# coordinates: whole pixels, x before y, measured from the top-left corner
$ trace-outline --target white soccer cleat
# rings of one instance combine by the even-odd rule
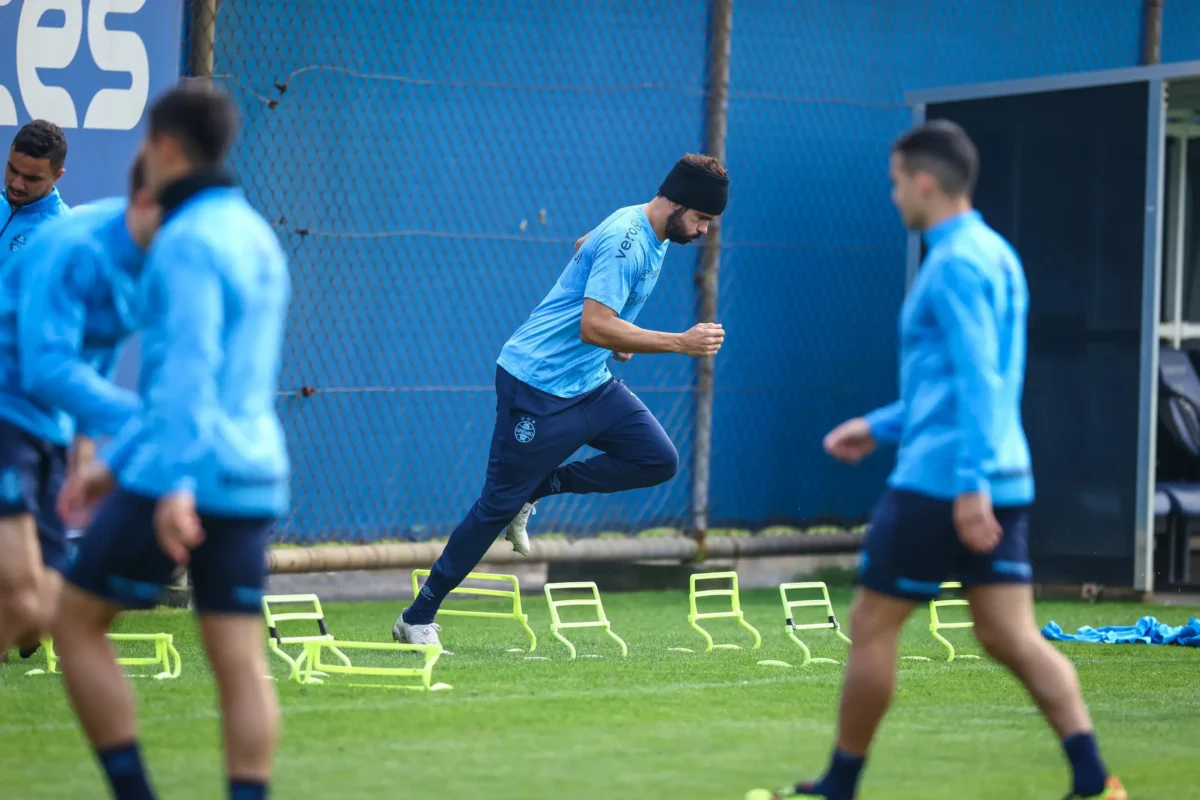
[[[530,550],[529,535],[527,529],[528,520],[536,511],[535,505],[531,503],[526,503],[521,510],[506,528],[505,539],[512,543],[514,551],[524,556],[529,556]]]
[[[442,628],[437,623],[425,624],[410,624],[404,621],[403,612],[392,628],[393,638],[396,642],[418,645],[441,645],[438,634]]]

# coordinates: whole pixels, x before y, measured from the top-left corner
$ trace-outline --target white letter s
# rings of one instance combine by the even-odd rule
[[[149,93],[149,58],[143,41],[138,34],[127,31],[111,31],[104,26],[107,14],[133,14],[141,9],[147,0],[91,0],[88,17],[88,39],[93,59],[99,68],[109,73],[125,73],[131,75],[131,86],[127,89],[102,89],[94,96],[88,107],[83,126],[90,129],[129,130],[137,126],[143,115]]]
[[[17,67],[19,88],[30,117],[50,120],[64,128],[78,128],[77,113],[67,89],[43,85],[38,75],[37,69],[61,69],[70,65],[77,52],[82,32],[82,0],[24,0],[17,36]],[[58,9],[65,14],[65,25],[61,28],[46,28],[39,25],[44,12]]]
[[[18,121],[15,103],[10,92],[4,86],[0,85],[0,126],[16,126]],[[0,0],[0,6],[8,5],[11,0]]]

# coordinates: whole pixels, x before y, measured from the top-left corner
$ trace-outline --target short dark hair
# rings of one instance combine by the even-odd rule
[[[149,112],[149,137],[168,136],[178,141],[189,159],[199,167],[214,168],[222,163],[231,149],[238,133],[238,115],[233,102],[223,90],[206,81],[186,81],[172,89],[155,101]]]
[[[689,165],[718,178],[723,178],[727,177],[727,171],[723,165],[714,157],[703,154],[686,153],[681,160]]]
[[[55,172],[62,168],[67,156],[67,140],[64,132],[59,126],[46,120],[38,119],[27,124],[20,129],[12,141],[11,149],[17,152],[35,159],[47,159]]]
[[[140,152],[136,157],[131,168],[129,178],[129,197],[131,199],[139,192],[146,188],[146,182],[144,157]]]
[[[905,171],[911,174],[917,171],[927,172],[937,180],[943,190],[953,196],[969,196],[973,192],[979,169],[979,157],[975,144],[960,126],[950,121],[938,119],[915,127],[903,134],[894,144],[892,150],[902,156]]]

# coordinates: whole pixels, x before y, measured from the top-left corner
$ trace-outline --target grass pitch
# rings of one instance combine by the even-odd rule
[[[608,594],[603,600],[614,629],[631,647],[626,660],[600,631],[570,631],[581,653],[605,653],[604,659],[566,661],[566,649],[549,635],[549,614],[542,599],[530,596],[525,603],[545,661],[529,661],[506,649],[529,644],[517,623],[445,617],[443,641],[456,654],[441,659],[433,678],[453,684],[453,691],[433,694],[350,687],[336,675],[319,687],[279,682],[284,725],[273,787],[276,798],[422,798],[514,800],[573,798],[670,798],[738,800],[753,787],[771,788],[821,772],[831,745],[843,667],[826,665],[789,669],[756,666],[764,658],[798,663],[798,649],[784,637],[778,592],[742,592],[745,617],[764,634],[760,651],[669,652],[670,647],[702,648],[703,640],[686,626],[687,592]],[[927,614],[918,613],[907,628],[901,654],[930,656],[933,663],[902,661],[897,696],[868,765],[862,797],[901,800],[1059,798],[1067,788],[1068,773],[1058,745],[1017,684],[990,661],[941,662],[944,652],[927,633]],[[1108,762],[1136,798],[1179,799],[1194,791],[1195,759],[1200,743],[1200,651],[1185,648],[1112,645],[1063,645],[1079,671]],[[183,675],[175,681],[137,680],[143,747],[156,789],[165,798],[218,798],[225,794],[214,693],[190,614],[176,610],[127,615],[120,631],[172,633],[183,658]],[[105,797],[103,780],[73,718],[57,677],[23,677],[29,665],[14,655],[0,671],[0,795],[17,799]],[[1173,625],[1200,614],[1200,608],[1156,608],[1122,604],[1041,603],[1038,621],[1056,620],[1070,631],[1082,624],[1129,624],[1148,612]],[[328,604],[329,627],[341,639],[388,640],[399,603]],[[826,632],[805,635],[815,655],[844,659],[845,647]],[[728,619],[706,624],[717,640],[748,643],[751,638]],[[969,632],[949,632],[964,652],[980,652]],[[839,617],[845,620],[850,593],[833,592]],[[456,606],[502,610],[497,603],[452,600]],[[282,663],[271,657],[276,677],[287,677]]]

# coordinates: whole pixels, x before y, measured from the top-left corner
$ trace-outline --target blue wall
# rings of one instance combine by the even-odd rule
[[[45,118],[63,127],[68,139],[67,171],[57,186],[67,202],[74,206],[106,196],[126,193],[129,167],[142,136],[149,100],[178,81],[180,60],[181,0],[148,2],[134,12],[112,10],[93,0],[67,5],[69,11],[23,0],[0,5],[0,145],[6,151],[18,128],[35,118]]]
[[[729,250],[723,264],[721,315],[731,335],[720,365],[721,393],[715,421],[715,462],[726,466],[712,487],[715,514],[740,519],[862,513],[869,509],[891,462],[887,455],[853,471],[833,464],[820,451],[820,438],[836,423],[894,399],[896,392],[896,315],[904,289],[905,238],[890,201],[886,170],[889,143],[910,123],[903,92],[916,89],[1136,65],[1141,14],[1138,0],[923,2],[882,2],[867,0],[736,0],[728,156],[736,194],[725,221]],[[1200,57],[1200,38],[1192,49]]]
[[[570,3],[522,0],[310,1],[301,15],[274,3],[224,4],[219,22],[217,70],[242,103],[247,129],[235,161],[255,203],[276,221],[292,256],[296,289],[283,388],[317,387],[314,397],[286,396],[281,403],[296,464],[295,505],[284,534],[293,539],[445,534],[469,507],[481,485],[494,406],[491,388],[495,353],[565,266],[573,240],[618,206],[647,200],[678,155],[701,148],[707,9],[704,0],[618,0]],[[734,195],[725,219],[720,312],[730,337],[718,360],[712,495],[714,520],[759,523],[772,519],[865,513],[886,471],[887,457],[855,473],[830,465],[820,453],[820,437],[833,423],[892,399],[895,389],[895,316],[903,291],[904,237],[887,198],[886,145],[907,125],[904,90],[1134,65],[1140,37],[1140,0],[927,2],[868,0],[736,0],[728,152]],[[639,357],[620,371],[676,439],[685,469],[671,485],[609,497],[561,498],[545,503],[536,528],[594,533],[685,522],[689,506],[693,363],[681,357]],[[658,289],[638,322],[681,331],[694,319],[695,248],[672,248]],[[1200,0],[1172,0],[1164,37],[1165,59],[1200,58]]]

